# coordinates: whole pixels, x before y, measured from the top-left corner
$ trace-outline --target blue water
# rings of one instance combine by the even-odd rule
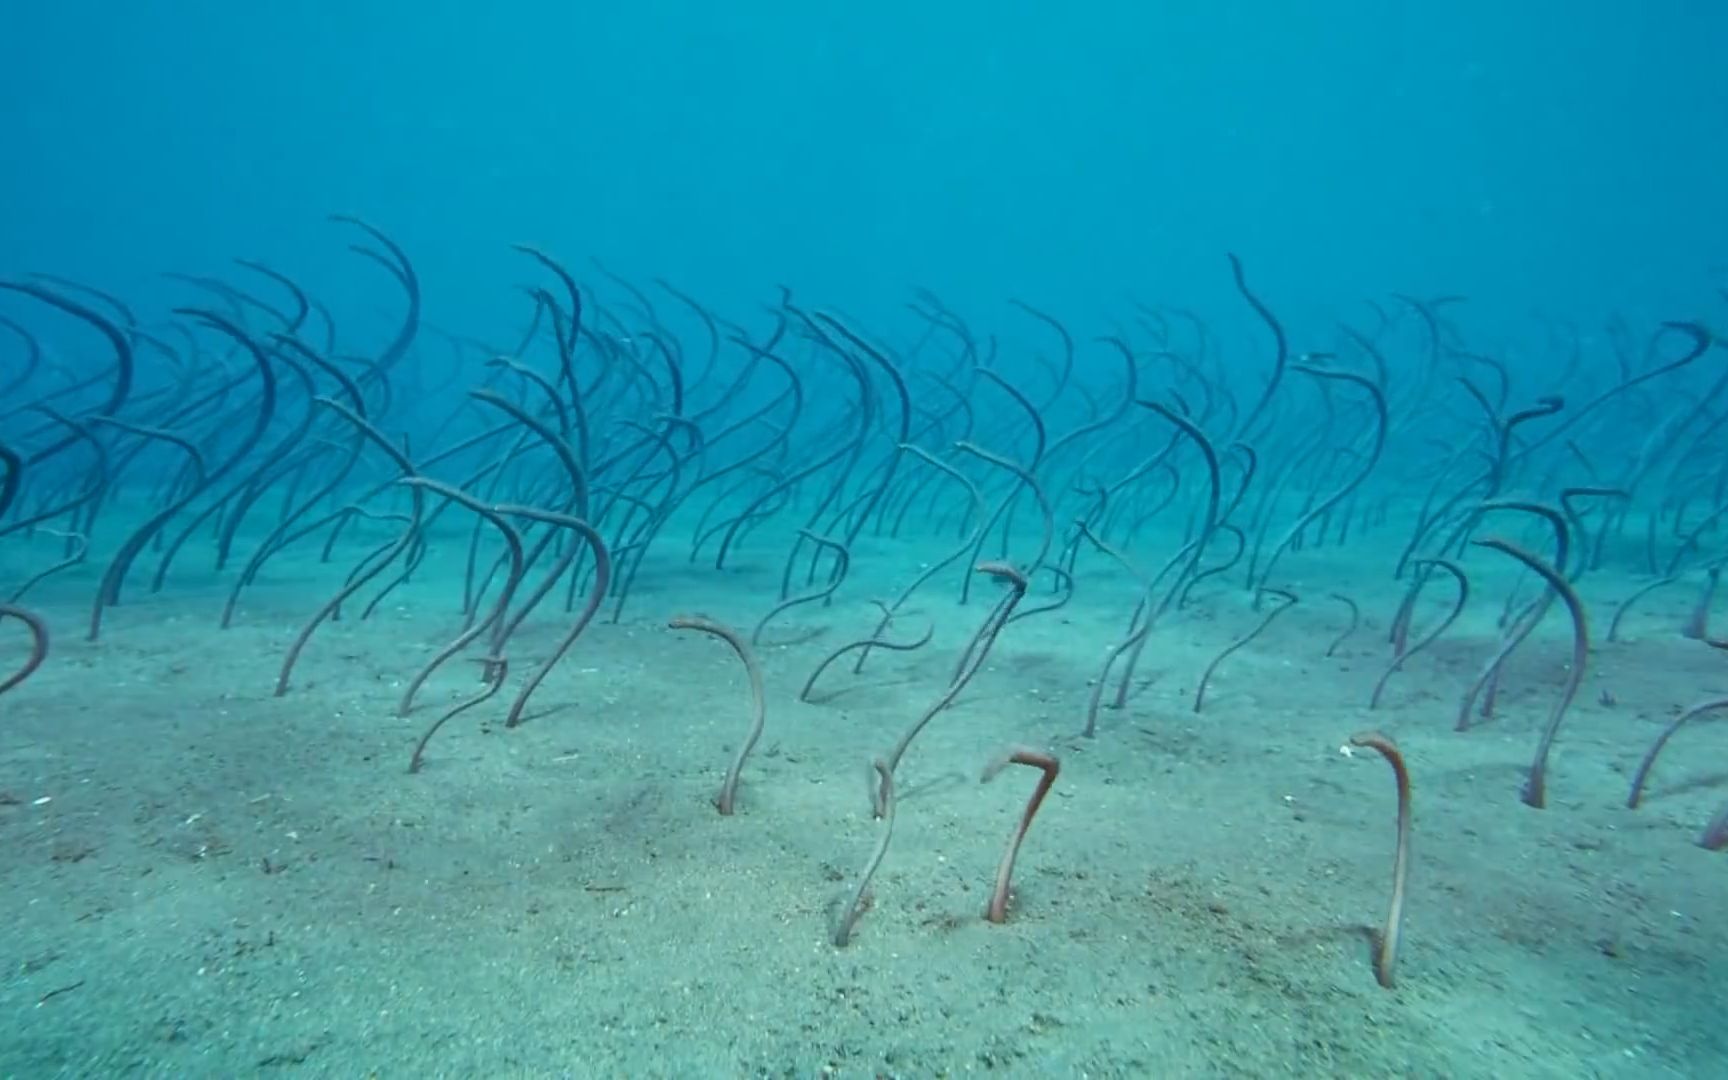
[[[1712,1076],[1728,1053],[1715,1023],[1728,940],[1714,925],[1727,794],[1712,707],[1675,735],[1635,812],[1624,788],[1673,717],[1724,692],[1714,611],[1728,512],[1723,353],[1728,11],[1716,5],[1052,4],[69,3],[0,5],[0,762],[1,1075],[1424,1075]],[[1398,988],[1375,985],[1394,795],[1376,755],[1345,740],[1371,727],[1405,747],[1419,800]],[[975,776],[1008,743],[1057,754],[1063,770],[1028,837],[1005,925],[979,918],[1021,799]],[[516,584],[504,527],[433,489],[416,503],[389,448],[478,507],[523,506],[582,519],[613,562],[609,587],[580,528],[504,510],[528,550]],[[731,649],[665,623],[697,612],[737,631],[766,676],[766,735],[746,738],[753,698]],[[824,654],[857,640],[920,641],[834,665],[811,703],[798,690]],[[880,879],[858,881],[885,824],[876,760],[903,786]],[[744,746],[737,815],[716,815],[714,789]],[[412,776],[404,766],[427,726],[453,709]],[[906,769],[890,752],[928,709]]]

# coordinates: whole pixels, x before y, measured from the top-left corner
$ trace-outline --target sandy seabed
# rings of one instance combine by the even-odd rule
[[[769,720],[729,818],[712,801],[750,718],[743,669],[719,641],[665,628],[667,616],[700,611],[748,631],[777,598],[783,542],[757,534],[725,572],[686,563],[672,532],[648,561],[620,623],[596,622],[540,690],[528,723],[505,730],[506,694],[455,718],[430,744],[422,773],[405,770],[412,747],[432,718],[474,692],[479,666],[464,658],[439,671],[407,718],[395,706],[413,672],[459,631],[461,533],[440,541],[433,562],[363,622],[350,616],[316,636],[284,697],[271,694],[286,644],[349,568],[309,556],[272,562],[228,631],[215,626],[230,579],[189,557],[159,596],[135,580],[95,644],[84,640],[96,564],[53,578],[29,597],[56,630],[50,662],[0,705],[0,1076],[1166,1076],[1701,1077],[1728,1069],[1728,928],[1717,914],[1728,864],[1695,841],[1728,792],[1721,726],[1700,719],[1668,748],[1640,810],[1624,808],[1631,770],[1678,709],[1728,688],[1728,657],[1678,633],[1695,592],[1659,590],[1628,614],[1618,643],[1604,641],[1608,615],[1638,579],[1605,570],[1582,581],[1597,626],[1590,670],[1551,761],[1546,811],[1518,802],[1538,735],[1566,678],[1570,634],[1559,606],[1507,669],[1496,717],[1463,734],[1452,730],[1462,690],[1494,648],[1508,573],[1485,551],[1469,556],[1479,595],[1461,623],[1393,680],[1379,710],[1365,703],[1389,657],[1385,628],[1401,592],[1380,552],[1388,534],[1286,557],[1281,577],[1302,599],[1220,666],[1196,715],[1195,685],[1210,658],[1258,621],[1239,580],[1210,582],[1158,627],[1126,710],[1103,712],[1096,739],[1080,738],[1091,683],[1134,609],[1134,581],[1089,552],[1071,604],[1009,625],[976,680],[919,736],[900,768],[894,839],[848,948],[829,939],[882,826],[870,814],[869,765],[937,695],[996,594],[987,580],[961,608],[954,570],[922,591],[893,636],[936,630],[928,647],[829,669],[808,705],[796,695],[818,658],[874,627],[870,598],[890,596],[953,543],[863,542],[832,605],[793,608],[763,634]],[[1414,853],[1396,990],[1375,983],[1369,936],[1386,912],[1394,838],[1392,773],[1376,754],[1340,748],[1368,727],[1393,735],[1408,758],[1415,789]],[[1020,857],[1008,922],[981,918],[997,862],[1038,774],[1017,768],[981,785],[983,764],[1015,742],[1053,749],[1063,768]],[[512,641],[511,691],[564,632],[565,616],[548,607]],[[55,555],[44,537],[9,547],[0,581],[16,582]],[[1327,657],[1348,616],[1335,591],[1360,602],[1363,626]],[[24,634],[0,624],[0,670],[23,656]],[[1433,620],[1449,599],[1437,583],[1417,619]]]

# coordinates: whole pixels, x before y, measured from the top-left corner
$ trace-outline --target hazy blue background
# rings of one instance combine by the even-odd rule
[[[1435,3],[760,3],[196,2],[0,1],[0,273],[61,272],[138,296],[158,268],[209,272],[233,254],[267,258],[326,292],[354,280],[394,305],[386,279],[342,250],[348,235],[320,221],[329,210],[357,213],[394,232],[426,276],[430,318],[457,325],[525,314],[509,284],[532,275],[504,245],[532,241],[576,262],[595,254],[629,275],[662,275],[736,312],[783,280],[811,299],[866,313],[887,309],[910,284],[927,284],[962,305],[996,305],[1011,293],[1085,320],[1127,294],[1216,308],[1231,303],[1223,251],[1239,251],[1262,292],[1296,315],[1386,292],[1462,292],[1515,313],[1533,307],[1598,322],[1610,306],[1675,318],[1702,316],[1728,255],[1728,5],[1713,2]]]

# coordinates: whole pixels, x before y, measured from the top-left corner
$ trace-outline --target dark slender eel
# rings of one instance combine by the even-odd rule
[[[1177,567],[1190,567],[1192,553],[1199,545],[1198,539],[1193,539],[1177,550],[1150,580],[1146,596],[1130,623],[1130,637],[1135,638],[1122,666],[1111,707],[1117,710],[1125,709],[1134,681],[1134,675],[1157,621],[1167,609],[1167,604],[1173,596],[1178,595],[1174,587],[1164,592],[1164,601],[1154,603],[1160,584],[1173,573],[1183,573]],[[1108,677],[1118,655],[1113,651],[1100,674],[1100,678]],[[1140,627],[1139,635],[1135,635],[1134,628],[1137,623]]]
[[[1538,397],[1536,404],[1501,420],[1493,406],[1471,382],[1462,378],[1458,381],[1478,402],[1486,413],[1495,441],[1495,451],[1489,471],[1483,478],[1487,485],[1487,498],[1497,496],[1504,486],[1508,469],[1511,439],[1516,428],[1530,421],[1555,414],[1564,408],[1564,399],[1557,396]]]
[[[571,488],[558,519],[538,518],[543,523],[553,523],[575,528],[579,534],[587,526],[578,527],[569,523],[588,521],[590,496],[586,478],[581,466],[564,439],[555,431],[506,399],[487,390],[475,390],[469,393],[470,397],[501,409],[539,436],[551,447],[569,478]],[[571,560],[568,555],[528,598],[508,624],[512,633],[542,601]],[[539,539],[527,558],[527,565],[535,564],[551,543],[553,534],[548,532]]]
[[[311,308],[310,299],[301,287],[289,277],[259,261],[236,257],[235,263],[272,280],[290,292],[295,302],[295,314],[287,320],[291,333],[297,333],[310,314]]]
[[[1385,687],[1390,679],[1412,656],[1430,646],[1460,617],[1469,598],[1470,590],[1468,579],[1461,567],[1447,559],[1418,560],[1416,566],[1432,565],[1445,571],[1457,582],[1458,590],[1452,609],[1435,628],[1412,646],[1399,649],[1391,662],[1376,683],[1370,697],[1369,709],[1377,708]],[[1413,607],[1416,593],[1411,591],[1407,607]],[[1425,580],[1425,574],[1416,580]],[[1405,609],[1401,609],[1401,617]]]
[[[865,433],[861,431],[855,438],[839,445],[829,453],[810,465],[781,479],[763,492],[737,517],[731,523],[721,542],[715,561],[715,569],[724,569],[726,557],[739,531],[748,520],[755,516],[757,509],[782,492],[790,490],[802,481],[826,468],[850,452],[864,437]]]
[[[1571,542],[1571,526],[1565,514],[1560,510],[1548,505],[1525,500],[1505,499],[1485,500],[1480,507],[1482,511],[1505,510],[1519,511],[1543,518],[1555,532],[1555,554],[1551,564],[1563,573],[1570,560]]]
[[[99,638],[104,608],[119,603],[122,584],[131,565],[149,542],[174,517],[201,495],[221,481],[251,453],[265,434],[275,413],[277,395],[276,376],[263,349],[241,328],[219,315],[199,309],[177,309],[175,313],[196,319],[229,337],[251,357],[260,380],[259,406],[253,423],[228,457],[205,475],[199,484],[190,487],[178,498],[138,527],[114,555],[99,585],[92,606],[88,639],[94,641]]]
[[[1725,803],[1704,829],[1697,842],[1700,846],[1709,851],[1719,851],[1728,846],[1728,803]]]
[[[1197,714],[1201,711],[1209,681],[1215,670],[1227,657],[1248,644],[1271,624],[1283,612],[1296,605],[1298,598],[1294,593],[1281,589],[1263,587],[1260,591],[1285,599],[1284,604],[1266,613],[1253,628],[1230,644],[1212,660],[1203,673],[1198,683],[1192,710]]]
[[[1638,809],[1650,773],[1660,753],[1667,743],[1687,722],[1704,713],[1728,707],[1728,695],[1699,702],[1682,712],[1661,734],[1649,749],[1638,768],[1632,781],[1626,805],[1630,809]]]
[[[1688,619],[1681,632],[1683,636],[1693,640],[1706,640],[1710,639],[1709,628],[1710,613],[1719,584],[1721,569],[1719,565],[1706,568],[1706,583]]]
[[[998,516],[1017,495],[1022,486],[1031,490],[1040,510],[1042,526],[1041,542],[1036,557],[1026,564],[1022,572],[1029,578],[1043,565],[1048,555],[1054,535],[1053,514],[1050,504],[1032,471],[1007,458],[984,449],[971,442],[963,441],[955,443],[955,449],[972,455],[1014,474],[1019,482],[1010,494],[998,505]],[[988,521],[978,537],[977,544],[981,547],[990,526]]]
[[[47,623],[37,614],[27,609],[8,603],[0,603],[0,622],[8,617],[19,620],[25,624],[32,637],[31,653],[20,668],[0,682],[0,695],[21,684],[42,666],[48,655],[50,639]]]
[[[88,323],[102,333],[114,348],[116,356],[116,375],[114,385],[107,400],[92,412],[101,415],[117,415],[130,396],[134,377],[134,354],[131,342],[125,333],[111,321],[90,308],[33,284],[20,282],[0,281],[0,288],[25,294],[59,309]],[[36,451],[28,459],[32,465],[55,455],[73,444],[77,436],[69,436],[61,441]]]
[[[1268,581],[1279,558],[1313,521],[1330,511],[1364,482],[1378,463],[1385,444],[1388,426],[1388,413],[1384,394],[1372,381],[1352,373],[1296,364],[1291,368],[1322,380],[1329,379],[1350,382],[1368,393],[1375,409],[1376,423],[1372,447],[1356,472],[1327,497],[1317,502],[1295,522],[1267,558],[1261,570],[1259,579],[1262,586]]]
[[[698,389],[706,385],[710,377],[715,374],[721,345],[721,334],[715,317],[708,309],[689,295],[659,277],[653,282],[692,310],[704,325],[709,341],[708,357],[703,370],[693,383],[693,388]],[[748,378],[747,373],[741,373],[740,377],[717,397],[715,404],[697,414],[693,419],[699,423],[732,403],[736,394]]]
[[[1199,533],[1186,567],[1178,576],[1169,596],[1159,607],[1161,611],[1173,597],[1179,595],[1187,579],[1197,568],[1207,545],[1216,529],[1220,519],[1221,485],[1219,460],[1213,445],[1197,425],[1184,416],[1158,402],[1141,400],[1136,403],[1155,412],[1175,425],[1195,443],[1203,456],[1207,469],[1209,482],[1207,507]]]
[[[1044,457],[1047,462],[1056,458],[1060,451],[1068,445],[1118,422],[1126,415],[1135,402],[1138,391],[1138,363],[1131,348],[1118,337],[1103,337],[1096,340],[1110,345],[1116,350],[1122,359],[1125,371],[1125,384],[1124,393],[1114,408],[1096,419],[1081,425],[1052,440]]]
[[[286,652],[273,695],[279,697],[286,695],[293,668],[317,628],[334,615],[349,598],[416,543],[419,537],[424,515],[424,490],[414,486],[411,490],[411,518],[399,537],[367,562],[363,563],[344,585],[308,620]],[[405,478],[415,476],[416,469],[407,455],[364,417],[331,399],[317,398],[316,402],[344,417],[395,462]]]
[[[1040,768],[1042,775],[1026,804],[1016,829],[1012,835],[999,866],[993,890],[984,916],[988,921],[999,924],[1006,921],[1012,873],[1017,856],[1034,817],[1057,778],[1060,768],[1059,761],[1053,754],[1023,746],[1010,748],[997,756],[983,770],[980,781],[989,782],[1011,763]]]
[[[0,480],[0,520],[3,520],[6,513],[14,501],[21,484],[24,464],[22,456],[3,443],[0,443],[0,464],[6,468],[4,478]]]
[[[837,561],[836,567],[827,584],[810,592],[790,597],[779,602],[762,617],[753,629],[750,640],[752,644],[760,644],[762,633],[773,618],[789,608],[817,601],[827,601],[844,581],[850,565],[850,551],[842,541],[816,534],[807,529],[800,529],[798,534],[822,548],[832,549],[836,554]]]
[[[1236,255],[1228,254],[1235,285],[1239,293],[1268,327],[1273,335],[1276,349],[1272,374],[1257,401],[1240,426],[1238,432],[1243,438],[1251,434],[1251,429],[1264,412],[1280,385],[1288,358],[1288,342],[1282,326],[1270,310],[1247,286],[1241,263]]]
[[[1548,756],[1562,721],[1584,677],[1589,648],[1587,615],[1580,599],[1571,585],[1556,569],[1512,542],[1496,538],[1472,542],[1514,557],[1540,576],[1560,595],[1570,614],[1573,626],[1573,655],[1568,681],[1549,719],[1521,794],[1521,801],[1533,808],[1545,808],[1545,771]]]
[[[332,520],[328,518],[306,530],[291,533],[295,524],[337,490],[349,476],[363,454],[366,441],[365,433],[355,432],[344,464],[331,472],[319,487],[286,512],[257,548],[233,583],[222,617],[222,626],[229,625],[242,591],[253,583],[267,561],[290,542]],[[294,338],[275,334],[273,339],[279,347],[286,348],[319,367],[337,381],[352,403],[356,414],[362,418],[367,414],[364,399],[357,386],[347,374]],[[158,574],[166,571],[168,561],[164,559]],[[315,406],[319,400],[315,395],[312,400]]]
[[[1014,469],[1035,492],[1039,491],[1035,478],[1044,458],[1048,441],[1047,428],[1040,414],[1025,395],[1009,381],[989,368],[980,367],[975,370],[976,375],[995,384],[1027,413],[1035,436],[1033,453],[1023,470],[1005,461],[999,462],[1005,467]],[[986,527],[986,534],[1001,520],[1003,527],[1003,543],[1005,547],[1013,519],[1013,510],[1017,504],[1020,489],[1017,485],[1001,502]],[[973,561],[978,561],[985,540],[981,537],[973,554]],[[1039,567],[1035,565],[1027,568],[1028,576],[1033,576]],[[1048,506],[1040,501],[1048,519]],[[974,452],[978,452],[974,444],[966,443]],[[966,602],[967,596],[963,591],[962,602]]]
[[[1248,546],[1247,538],[1239,528],[1226,522],[1221,522],[1217,528],[1217,532],[1232,536],[1237,543],[1231,555],[1219,562],[1197,571],[1190,577],[1178,596],[1177,605],[1179,609],[1186,606],[1189,593],[1198,585],[1207,579],[1228,572],[1239,563]]]
[[[382,231],[357,217],[333,213],[327,220],[355,226],[371,236],[388,251],[390,258],[374,249],[358,245],[351,245],[351,250],[376,262],[395,278],[407,294],[408,306],[398,333],[367,372],[368,379],[380,378],[407,354],[418,331],[422,300],[418,278],[404,250]]]
[[[911,453],[952,478],[966,490],[969,498],[969,514],[970,528],[958,547],[944,557],[931,563],[918,575],[892,603],[885,606],[883,617],[872,632],[872,638],[880,636],[895,613],[924,583],[972,549],[974,541],[984,528],[984,500],[976,485],[960,471],[913,444],[902,444],[899,448],[902,452]],[[864,662],[868,657],[870,646],[866,645],[860,652],[860,656],[854,667],[854,674],[861,673]]]
[[[1401,753],[1393,740],[1384,734],[1371,731],[1352,735],[1351,746],[1372,748],[1382,755],[1393,769],[1397,790],[1397,842],[1393,874],[1393,884],[1389,909],[1384,926],[1377,939],[1374,966],[1377,982],[1386,989],[1394,989],[1394,972],[1401,932],[1401,920],[1405,899],[1409,857],[1411,818],[1411,790],[1408,772]]]
[[[1346,595],[1339,593],[1332,593],[1328,595],[1346,605],[1349,616],[1349,620],[1346,626],[1333,640],[1322,654],[1327,657],[1332,657],[1340,646],[1355,633],[1360,624],[1360,609],[1356,602]]]
[[[1097,719],[1104,689],[1115,661],[1127,650],[1136,646],[1152,629],[1151,607],[1156,584],[1122,552],[1099,537],[1083,519],[1075,522],[1078,537],[1088,541],[1101,552],[1113,559],[1140,584],[1142,598],[1126,636],[1109,651],[1103,669],[1093,681],[1087,709],[1087,720],[1081,735],[1086,738],[1095,738]]]
[[[637,337],[648,342],[664,361],[671,398],[670,404],[672,416],[681,416],[684,409],[684,395],[685,391],[682,364],[682,353],[675,338],[670,345],[662,333],[650,330],[637,331]]]
[[[38,509],[0,527],[0,537],[24,530],[34,529],[42,523],[66,514],[72,514],[75,523],[80,510],[91,506],[88,516],[94,517],[94,503],[110,490],[114,472],[110,465],[107,448],[92,433],[88,424],[61,414],[49,406],[38,403],[30,407],[48,416],[54,423],[72,430],[75,438],[88,444],[95,458],[93,465],[87,470],[90,480],[83,492],[59,504]]]
[[[429,726],[418,741],[412,753],[408,769],[409,774],[417,774],[422,768],[425,749],[436,732],[450,720],[470,709],[483,703],[493,697],[503,685],[508,673],[508,659],[501,656],[488,656],[482,660],[486,671],[483,689],[477,694],[457,704],[448,710]]]
[[[574,371],[574,352],[582,324],[583,304],[580,290],[573,278],[559,262],[538,249],[523,245],[516,245],[516,249],[535,259],[557,276],[565,287],[571,306],[568,332],[562,329],[555,315],[553,322],[559,352],[560,380],[564,383],[574,415],[578,440],[577,459],[585,465],[590,461],[590,436],[587,412]]]
[[[870,500],[845,535],[845,542],[849,545],[855,541],[865,521],[893,480],[900,458],[898,446],[910,442],[910,403],[908,390],[898,367],[885,355],[840,321],[827,313],[817,312],[813,318],[841,335],[856,348],[878,365],[889,377],[896,391],[899,408],[898,437],[895,442],[896,448],[890,458],[882,479],[872,492]]]
[[[486,366],[493,369],[508,370],[539,389],[558,419],[558,430],[566,440],[570,434],[570,421],[557,388],[552,381],[530,367],[508,356],[499,355],[487,361]],[[479,391],[470,391],[470,397],[477,393],[493,393],[483,388]]]
[[[40,532],[67,540],[71,546],[62,560],[39,571],[18,585],[6,600],[11,603],[19,603],[29,591],[45,579],[84,561],[89,547],[88,538],[82,534],[44,528]]]
[[[804,395],[802,380],[788,363],[768,349],[758,346],[742,336],[734,336],[729,340],[751,353],[753,360],[765,360],[778,368],[789,382],[786,390],[753,413],[744,417],[716,433],[709,442],[717,442],[755,423],[787,401],[791,402],[790,415],[774,436],[747,454],[723,466],[707,472],[695,482],[684,497],[689,498],[697,491],[736,471],[749,468],[785,446],[803,411]],[[702,527],[698,525],[698,538],[691,551],[691,561],[695,560],[703,540]],[[703,516],[705,520],[727,497],[723,495],[712,503]]]
[[[488,663],[488,678],[495,676],[498,668],[496,660],[502,657],[507,631],[506,613],[524,573],[524,552],[520,534],[497,510],[455,487],[419,475],[399,478],[396,483],[429,490],[463,506],[485,518],[504,538],[510,558],[510,571],[496,601],[490,611],[432,657],[406,686],[398,704],[398,716],[407,716],[412,710],[414,700],[419,690],[435,671],[482,634],[491,631],[493,635],[487,655],[494,659]]]
[[[877,758],[871,763],[879,783],[873,790],[874,815],[883,821],[879,840],[831,939],[836,948],[844,948],[849,944],[854,926],[865,909],[870,884],[886,854],[892,838],[895,803],[892,771],[885,759]]]
[[[1587,486],[1562,489],[1558,497],[1563,511],[1570,523],[1572,531],[1583,540],[1577,567],[1567,572],[1569,579],[1575,581],[1591,568],[1592,558],[1589,549],[1589,539],[1582,516],[1573,505],[1576,499],[1587,497],[1629,499],[1630,495],[1621,489],[1604,487]],[[1606,534],[1606,524],[1602,532]]]
[[[304,410],[297,424],[276,443],[260,452],[261,460],[248,477],[215,500],[207,513],[217,513],[228,507],[227,517],[218,525],[218,541],[215,569],[226,569],[240,525],[252,507],[290,471],[320,452],[315,450],[308,454],[295,457],[292,452],[303,443],[317,419],[317,411],[311,402],[317,392],[311,374],[297,357],[284,352],[277,352],[275,356],[297,380],[305,400]],[[158,580],[165,576],[176,542],[157,573]],[[294,494],[291,484],[287,500],[292,503]],[[225,612],[223,624],[225,628],[230,614]]]
[[[187,453],[190,472],[188,481],[193,487],[201,486],[207,471],[206,461],[200,448],[191,440],[172,431],[137,424],[112,416],[95,415],[88,418],[90,423],[112,426],[147,439],[159,440],[171,443]]]
[[[765,695],[761,670],[749,646],[738,633],[729,627],[699,615],[677,616],[667,622],[670,628],[697,630],[719,638],[731,647],[745,667],[749,682],[753,709],[752,725],[733,762],[715,802],[719,814],[728,816],[733,813],[737,786],[744,764],[763,732],[766,712]]]
[[[1009,298],[1008,303],[1054,330],[1061,338],[1063,346],[1063,360],[1054,390],[1043,408],[1047,409],[1059,399],[1070,380],[1075,362],[1075,343],[1071,335],[1061,322],[1054,317],[1016,298]]]
[[[530,697],[588,626],[603,603],[612,576],[612,560],[604,538],[585,521],[562,514],[516,505],[501,505],[496,508],[499,512],[563,526],[577,532],[588,544],[595,556],[594,577],[584,606],[559,644],[529,679],[517,696],[506,721],[506,727],[515,727],[521,723]]]
[[[799,694],[799,701],[811,702],[811,693],[821,674],[834,662],[850,652],[875,648],[881,648],[893,651],[911,651],[923,647],[932,639],[935,625],[931,623],[920,638],[909,642],[897,642],[879,637],[872,637],[851,642],[841,646],[827,655],[813,670]]]
[[[1626,379],[1575,410],[1571,416],[1523,449],[1524,455],[1529,455],[1560,436],[1597,408],[1616,396],[1641,383],[1687,366],[1700,357],[1710,348],[1714,338],[1707,329],[1696,323],[1670,321],[1662,324],[1661,329],[1677,332],[1691,339],[1689,350],[1680,358]]]
[[[1028,587],[1027,579],[1017,568],[1002,562],[986,562],[975,566],[975,572],[987,574],[1007,584],[1009,589],[978,630],[964,653],[967,661],[938,698],[902,736],[886,760],[890,771],[895,769],[911,743],[933,717],[949,706],[981,668],[1002,628],[1006,624]],[[880,817],[884,809],[878,802],[877,812]]]
[[[1525,608],[1506,633],[1499,648],[1467,690],[1462,700],[1455,730],[1466,731],[1470,724],[1470,714],[1478,699],[1482,698],[1481,712],[1484,717],[1491,716],[1502,669],[1509,656],[1533,632],[1551,605],[1554,591],[1545,589],[1540,597]],[[1568,563],[1570,548],[1570,528],[1562,513],[1546,505],[1514,500],[1490,500],[1482,504],[1481,510],[1517,510],[1543,517],[1555,531],[1555,567],[1562,568]]]
[[[16,392],[28,384],[39,369],[43,358],[43,349],[39,339],[27,328],[11,319],[0,315],[0,326],[4,326],[23,339],[29,352],[22,371],[9,381],[0,384],[0,402],[13,400]]]

